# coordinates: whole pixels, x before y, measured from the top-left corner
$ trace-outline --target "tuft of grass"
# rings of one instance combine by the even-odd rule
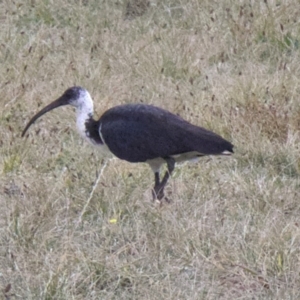
[[[3,169],[3,173],[9,173],[14,171],[18,169],[21,163],[21,159],[19,155],[17,154],[13,154],[5,159],[4,162]]]

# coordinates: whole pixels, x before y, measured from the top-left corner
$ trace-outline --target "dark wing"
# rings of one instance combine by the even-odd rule
[[[214,154],[220,154],[225,151],[233,152],[233,145],[218,135],[205,129],[191,124],[179,117],[167,111],[151,105],[135,104],[129,104],[115,107],[105,112],[98,122],[101,124],[101,135],[111,152],[119,158],[132,162],[143,162],[149,159],[160,157],[164,158],[169,156],[194,151],[198,152],[205,155]]]

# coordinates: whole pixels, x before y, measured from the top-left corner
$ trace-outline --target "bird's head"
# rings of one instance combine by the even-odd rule
[[[31,125],[40,117],[44,114],[58,107],[66,105],[70,105],[75,107],[78,110],[82,111],[82,110],[86,111],[87,114],[92,113],[93,109],[93,103],[91,97],[89,93],[86,89],[83,88],[78,86],[73,86],[75,87],[68,88],[59,98],[48,105],[41,110],[35,115],[32,118],[26,126],[22,133],[22,137],[23,137]]]

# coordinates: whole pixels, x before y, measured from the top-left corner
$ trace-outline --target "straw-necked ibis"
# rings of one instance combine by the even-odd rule
[[[97,121],[93,119],[93,101],[88,91],[81,87],[76,86],[68,89],[56,100],[48,105],[36,114],[29,122],[23,131],[21,136],[24,136],[29,127],[41,116],[47,112],[57,107],[65,105],[70,105],[75,107],[77,112],[77,128],[81,135],[94,145],[106,148],[117,157],[132,163],[143,162],[147,162],[153,170],[155,177],[155,183],[153,191],[153,198],[161,200],[164,196],[164,188],[175,166],[175,163],[184,161],[207,155],[228,155],[233,153],[233,145],[228,141],[215,133],[198,126],[193,125],[180,117],[170,112],[155,106],[143,104],[127,104],[114,107],[106,111]],[[167,162],[167,170],[161,181],[160,177],[160,167]]]

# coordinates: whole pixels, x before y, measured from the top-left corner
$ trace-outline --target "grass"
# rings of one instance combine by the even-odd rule
[[[133,1],[16,1],[0,2],[1,29],[0,34],[0,101],[2,109],[0,113],[0,239],[0,299],[299,299],[300,191],[299,129],[300,109],[299,2],[294,0],[249,2],[245,1]],[[75,84],[86,87],[94,97],[96,114],[100,116],[107,108],[123,103],[140,102],[154,104],[179,114],[186,119],[221,134],[235,144],[235,155],[230,158],[204,158],[197,163],[178,165],[166,190],[173,203],[159,206],[151,202],[152,172],[145,164],[136,165],[106,157],[82,141],[75,130],[75,115],[70,107],[62,108],[45,116],[31,127],[27,140],[20,137],[24,126],[35,112],[62,94],[65,89]]]

